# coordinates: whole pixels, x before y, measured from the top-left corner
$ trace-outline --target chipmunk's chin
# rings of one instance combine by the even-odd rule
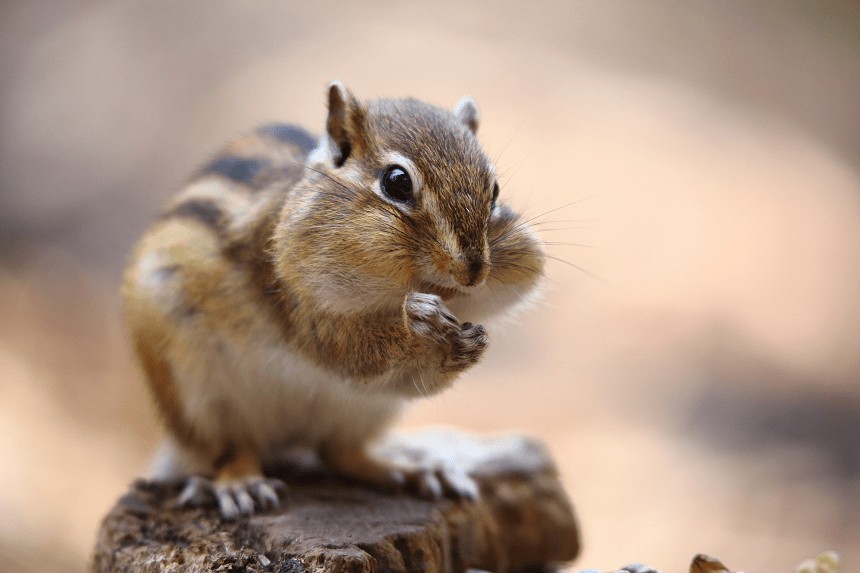
[[[463,293],[459,289],[444,286],[434,283],[426,281],[422,281],[416,286],[415,290],[419,292],[437,295],[444,300],[447,300],[457,295],[462,295]]]

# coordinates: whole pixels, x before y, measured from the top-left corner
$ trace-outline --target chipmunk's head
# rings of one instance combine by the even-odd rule
[[[499,187],[494,168],[477,142],[478,112],[472,98],[464,98],[451,112],[413,99],[361,102],[338,81],[329,87],[326,134],[307,162],[310,170],[303,186],[304,208],[291,212],[289,223],[304,239],[305,255],[316,261],[311,271],[326,275],[311,286],[325,295],[348,296],[352,305],[358,296],[373,301],[415,290],[444,296],[467,295],[487,281],[493,259],[487,230],[492,218],[511,216],[497,205]]]

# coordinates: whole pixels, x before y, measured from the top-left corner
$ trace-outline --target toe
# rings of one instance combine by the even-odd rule
[[[237,484],[232,487],[232,493],[239,510],[242,515],[250,515],[254,513],[254,500],[246,488],[246,484]]]
[[[263,479],[250,484],[249,489],[251,495],[255,498],[262,509],[270,509],[277,508],[280,504],[278,490],[286,488],[280,480],[267,480]]]
[[[395,491],[400,492],[404,490],[408,481],[407,477],[404,471],[399,469],[391,469],[387,474],[387,480]]]
[[[478,500],[480,496],[480,491],[476,482],[464,472],[454,469],[445,469],[440,472],[440,478],[446,490],[451,496],[474,501]]]
[[[434,471],[422,471],[418,479],[419,493],[423,496],[435,500],[441,499],[443,495],[443,490],[442,485]]]
[[[235,500],[229,488],[221,488],[217,493],[218,504],[221,515],[226,519],[236,519],[241,513],[240,509]]]
[[[179,507],[198,507],[206,504],[212,501],[213,497],[214,487],[211,481],[205,478],[197,476],[191,476],[188,480],[176,502]]]

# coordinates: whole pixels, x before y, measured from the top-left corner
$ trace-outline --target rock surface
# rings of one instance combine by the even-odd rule
[[[288,482],[289,492],[280,510],[233,521],[223,521],[215,509],[176,509],[171,506],[182,484],[158,484],[138,480],[107,515],[99,532],[92,565],[94,571],[263,571],[284,573],[317,572],[360,573],[389,572],[456,572],[477,569],[499,573],[537,571],[574,558],[579,550],[577,524],[550,458],[541,445],[532,440],[515,436],[480,438],[449,430],[429,430],[417,433],[395,435],[379,446],[382,456],[459,464],[479,483],[481,501],[424,500],[408,494],[390,494],[326,475],[320,468],[291,466],[277,467],[274,473]]]

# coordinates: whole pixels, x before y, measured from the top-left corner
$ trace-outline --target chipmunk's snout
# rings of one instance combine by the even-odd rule
[[[483,252],[465,254],[457,258],[452,266],[452,274],[456,281],[463,286],[471,287],[480,286],[486,280],[489,270],[489,266],[486,255]]]

